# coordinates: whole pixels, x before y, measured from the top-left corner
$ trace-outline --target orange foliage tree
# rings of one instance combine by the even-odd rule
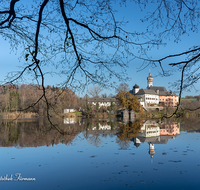
[[[121,91],[123,92],[118,93],[116,98],[117,98],[119,105],[123,106],[124,107],[130,111],[130,110],[134,110],[134,111],[142,113],[143,111],[143,109],[141,105],[138,100],[138,97],[133,95],[129,92]]]

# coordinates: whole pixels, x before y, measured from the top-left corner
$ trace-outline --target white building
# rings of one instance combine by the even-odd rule
[[[151,104],[158,105],[159,103],[159,93],[156,92],[156,91],[148,89],[139,89],[139,87],[140,86],[136,85],[134,86],[133,87],[133,94],[139,98],[140,104],[144,107],[150,106]]]
[[[96,105],[98,103],[100,108],[101,107],[103,106],[106,107],[111,106],[111,103],[116,104],[116,101],[118,101],[114,98],[89,98],[88,101],[90,103],[92,103],[92,105]]]
[[[178,100],[178,96],[172,92],[168,92],[165,87],[153,86],[153,78],[151,75],[151,73],[149,73],[149,75],[147,78],[147,89],[140,89],[138,85],[136,83],[134,87],[133,85],[133,90],[129,91],[134,95],[136,95],[139,99],[140,104],[144,107],[147,107],[152,105],[152,104],[156,105],[161,104],[164,106],[169,107],[173,107],[177,106]]]
[[[64,108],[64,113],[69,113],[76,112],[76,109],[72,108],[66,108],[65,110]]]

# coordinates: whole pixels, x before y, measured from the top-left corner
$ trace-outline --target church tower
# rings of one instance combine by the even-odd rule
[[[149,76],[147,78],[147,89],[149,89],[152,85],[153,87],[153,77],[152,77],[150,72],[149,71]]]
[[[139,87],[136,83],[133,87],[133,94],[134,94],[138,93],[139,89]]]

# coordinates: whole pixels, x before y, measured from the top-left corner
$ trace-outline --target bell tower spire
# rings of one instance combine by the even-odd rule
[[[153,76],[152,78],[151,73],[149,69],[149,76],[147,78],[147,89],[149,89],[152,85],[153,87]]]

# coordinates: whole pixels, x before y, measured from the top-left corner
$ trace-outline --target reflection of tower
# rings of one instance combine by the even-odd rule
[[[154,145],[154,143],[153,145],[150,141],[149,144],[149,153],[151,156],[152,159],[153,157],[154,153],[155,155]]]
[[[152,77],[150,72],[149,71],[149,76],[147,78],[147,82],[148,84],[147,89],[149,89],[152,85],[153,87],[153,77]]]
[[[139,147],[141,142],[140,141],[137,137],[135,138],[134,139],[134,145],[137,147]]]

